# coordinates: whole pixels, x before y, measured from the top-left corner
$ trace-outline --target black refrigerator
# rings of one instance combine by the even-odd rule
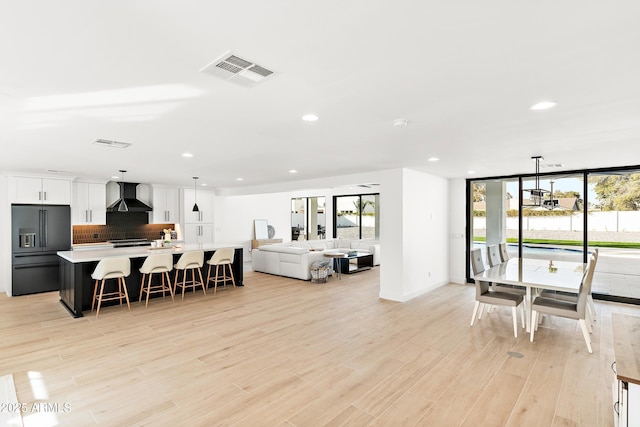
[[[70,206],[48,205],[20,205],[14,204],[12,208],[12,295],[21,295],[42,292],[55,291],[60,289],[59,267],[59,259],[56,252],[70,250],[71,242]]]

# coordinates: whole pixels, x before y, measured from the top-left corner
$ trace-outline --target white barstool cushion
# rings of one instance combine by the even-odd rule
[[[173,266],[173,257],[171,253],[164,253],[160,254],[148,255],[140,269],[140,273],[146,274],[168,272],[172,270]]]
[[[234,255],[235,251],[234,248],[221,248],[216,250],[212,256],[207,262],[208,264],[213,265],[232,264],[234,260]]]
[[[131,263],[129,258],[121,258],[116,257],[112,258],[104,258],[98,263],[92,274],[92,278],[95,280],[107,279],[121,277],[128,277],[130,274],[130,267]]]
[[[204,251],[195,251],[182,254],[178,261],[174,266],[174,268],[181,270],[188,268],[199,268],[203,266],[204,262]]]

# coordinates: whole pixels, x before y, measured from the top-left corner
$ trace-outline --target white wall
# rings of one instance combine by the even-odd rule
[[[8,202],[8,180],[6,176],[0,174],[0,234],[6,237],[0,240],[0,292],[5,292],[10,293],[11,287],[11,238],[12,234],[11,229],[11,208]]]
[[[214,204],[215,243],[226,243],[241,244],[245,247],[244,260],[250,260],[250,243],[254,237],[254,219],[266,219],[268,224],[274,227],[276,233],[274,238],[283,238],[286,242],[291,240],[290,210],[291,200],[290,193],[272,193],[249,196],[230,196],[226,197],[216,196]]]
[[[466,179],[459,178],[449,180],[449,197],[447,210],[449,217],[449,281],[456,283],[466,283],[466,257],[465,253],[466,249]]]
[[[448,213],[446,209],[448,197],[448,180],[411,169],[400,169],[389,172],[382,181],[383,189],[381,193],[381,250],[384,259],[381,264],[380,297],[397,301],[406,301],[449,282],[448,259],[448,228]]]

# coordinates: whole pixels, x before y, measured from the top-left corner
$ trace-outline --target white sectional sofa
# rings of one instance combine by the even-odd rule
[[[311,276],[309,268],[314,261],[325,260],[330,261],[330,258],[325,258],[323,253],[356,250],[373,254],[373,265],[380,265],[380,246],[379,241],[366,239],[359,240],[339,239],[323,240],[297,241],[261,246],[257,249],[252,250],[252,267],[254,271],[267,273],[295,278],[303,280],[310,280]]]

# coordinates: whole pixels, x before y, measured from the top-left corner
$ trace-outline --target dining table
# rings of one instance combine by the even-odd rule
[[[550,290],[562,292],[578,293],[587,264],[580,262],[526,258],[512,258],[473,276],[475,280],[507,285],[525,287],[526,327],[526,331],[530,333],[531,321],[532,294],[540,290]]]

